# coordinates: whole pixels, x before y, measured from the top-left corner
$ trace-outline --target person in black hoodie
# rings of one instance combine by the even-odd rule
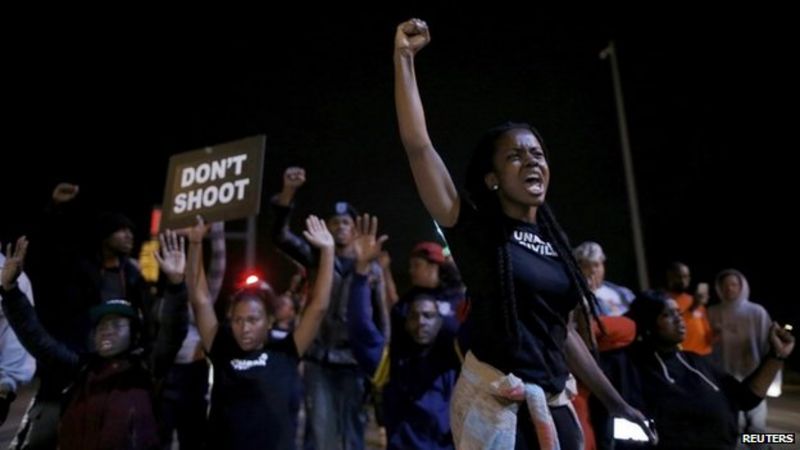
[[[152,347],[138,339],[142,334],[141,312],[124,298],[112,299],[90,308],[89,320],[92,325],[93,351],[80,353],[73,350],[47,332],[15,282],[22,269],[28,243],[24,236],[18,239],[15,247],[8,245],[8,258],[2,276],[0,292],[3,310],[22,343],[46,371],[59,373],[72,384],[62,399],[65,403],[58,431],[58,445],[61,450],[86,450],[111,448],[154,449],[160,446],[153,404],[157,380],[163,377],[176,354],[187,329],[186,291],[184,282],[185,262],[185,244],[173,232],[161,237],[161,255],[156,256],[169,282],[163,307],[164,318]]]
[[[634,369],[633,386],[621,390],[630,403],[641,408],[649,418],[653,419],[659,438],[659,448],[682,449],[731,449],[736,447],[738,433],[737,420],[738,411],[752,409],[763,400],[771,382],[794,347],[795,340],[793,336],[775,323],[770,330],[771,352],[753,373],[742,381],[716,368],[705,358],[693,353],[680,350],[679,345],[685,336],[686,328],[675,300],[656,292],[645,292],[637,296],[627,315],[637,323],[637,340],[628,351]]]

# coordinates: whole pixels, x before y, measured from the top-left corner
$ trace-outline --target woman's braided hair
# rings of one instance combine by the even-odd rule
[[[502,218],[503,214],[497,194],[486,187],[485,175],[494,170],[492,161],[497,140],[510,130],[522,129],[531,131],[542,146],[546,156],[547,152],[543,139],[536,129],[529,124],[508,122],[490,129],[483,135],[474,151],[467,168],[466,181],[466,193],[482,216],[488,218],[497,230],[497,264],[500,281],[500,290],[503,301],[501,306],[505,331],[514,343],[519,343],[519,324],[513,278],[513,268],[511,258],[505,244],[509,233]],[[584,313],[585,326],[590,329],[589,318],[598,319],[596,299],[588,285],[573,255],[567,236],[557,221],[548,204],[544,203],[537,208],[537,222],[543,231],[551,240],[557,253],[565,264],[570,281],[576,288],[580,297],[578,302]]]

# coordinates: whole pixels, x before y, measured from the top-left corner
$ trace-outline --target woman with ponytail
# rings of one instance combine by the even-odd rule
[[[427,25],[418,18],[399,24],[394,42],[395,98],[400,133],[420,196],[430,214],[441,225],[468,290],[471,308],[466,325],[470,346],[451,402],[451,423],[456,449],[495,449],[582,448],[582,434],[569,401],[574,388],[573,373],[593,391],[613,415],[634,420],[647,428],[644,417],[618,395],[601,371],[575,328],[573,316],[578,316],[584,325],[594,313],[594,299],[574,260],[566,237],[544,199],[551,176],[541,135],[528,124],[507,123],[489,130],[478,144],[468,166],[464,193],[459,192],[430,140],[415,75],[414,56],[431,40]]]

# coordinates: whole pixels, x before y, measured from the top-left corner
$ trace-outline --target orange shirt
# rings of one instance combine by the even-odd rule
[[[705,306],[699,306],[693,311],[689,310],[693,302],[693,298],[690,294],[682,293],[673,297],[676,301],[686,326],[686,335],[682,345],[683,350],[693,352],[702,355],[706,355],[710,354],[712,350],[713,336]]]

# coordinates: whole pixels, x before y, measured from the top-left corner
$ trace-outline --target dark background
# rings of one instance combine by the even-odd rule
[[[721,268],[737,267],[750,279],[753,299],[764,304],[775,318],[796,321],[795,233],[789,219],[794,205],[796,111],[796,50],[787,12],[678,10],[629,11],[614,6],[561,14],[490,4],[468,10],[460,6],[398,7],[321,11],[310,4],[296,4],[296,12],[254,11],[208,20],[113,16],[95,21],[38,21],[11,39],[5,65],[7,145],[3,151],[1,240],[26,232],[29,220],[42,206],[59,179],[81,184],[81,200],[100,209],[122,209],[140,225],[137,238],[145,238],[150,208],[161,200],[168,158],[172,154],[261,133],[268,135],[262,214],[260,218],[259,268],[282,289],[289,265],[272,251],[267,232],[269,196],[279,189],[282,170],[291,163],[305,166],[309,178],[298,199],[297,228],[303,215],[329,209],[332,202],[343,199],[380,216],[401,288],[406,286],[406,255],[414,241],[435,238],[433,224],[418,198],[396,130],[392,86],[392,48],[395,25],[411,16],[423,17],[431,26],[433,41],[416,59],[431,137],[457,181],[461,179],[471,149],[483,130],[505,120],[529,121],[540,129],[550,150],[551,187],[547,197],[575,245],[588,238],[602,243],[608,256],[607,279],[636,287],[636,275],[609,63],[597,57],[610,38],[616,39],[628,118],[651,284],[661,286],[665,264],[678,259],[690,265],[695,281],[710,280]],[[239,244],[231,243],[230,283],[242,273]]]

